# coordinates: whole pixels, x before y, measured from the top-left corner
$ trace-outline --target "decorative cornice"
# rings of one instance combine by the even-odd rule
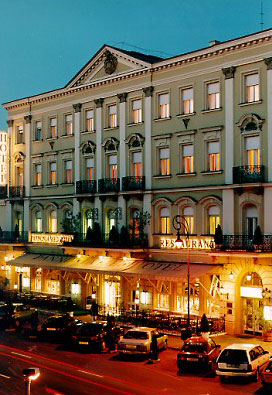
[[[11,120],[7,120],[7,125],[8,127],[12,127],[13,126],[13,122],[15,121]]]
[[[190,118],[183,118],[183,122],[186,129],[187,129],[189,121],[190,121]]]
[[[104,98],[98,98],[100,99],[96,99],[94,100],[96,107],[97,108],[102,108],[104,100]]]
[[[31,123],[32,115],[27,115],[24,117],[26,124],[27,124]]]
[[[120,102],[121,103],[123,103],[127,101],[127,97],[128,93],[125,92],[117,95]]]
[[[270,58],[265,58],[264,61],[267,66],[267,70],[272,70],[272,57],[268,57]]]
[[[81,112],[82,104],[80,103],[76,103],[78,104],[74,104],[73,106],[75,113]]]
[[[231,67],[223,68],[222,71],[225,76],[225,80],[228,79],[234,78],[234,76],[236,68],[235,66],[229,66]]]
[[[153,95],[154,87],[152,86],[147,87],[143,88],[143,91],[145,95],[145,97],[152,97]]]

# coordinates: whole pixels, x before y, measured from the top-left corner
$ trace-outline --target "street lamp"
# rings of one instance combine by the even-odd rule
[[[180,215],[176,215],[173,219],[173,226],[176,231],[177,231],[177,238],[175,243],[178,248],[180,248],[182,244],[182,241],[180,237],[180,231],[182,227],[183,227],[187,242],[187,296],[187,304],[188,302],[187,309],[187,328],[191,327],[190,326],[190,258],[189,238],[190,232],[190,228],[189,224],[187,220],[184,216]]]
[[[30,389],[31,385],[31,381],[33,381],[37,379],[40,375],[40,371],[39,368],[31,367],[26,369],[25,370],[24,368],[23,373],[25,384],[25,395],[31,395]]]

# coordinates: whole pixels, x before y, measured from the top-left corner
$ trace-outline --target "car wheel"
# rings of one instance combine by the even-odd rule
[[[220,381],[222,384],[226,382],[226,377],[224,376],[219,376],[220,380]]]
[[[257,382],[258,381],[260,376],[259,373],[259,368],[257,368],[254,376],[254,381]]]

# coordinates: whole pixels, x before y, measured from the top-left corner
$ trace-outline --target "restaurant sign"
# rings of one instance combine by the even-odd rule
[[[175,241],[176,243],[176,238],[172,237],[161,237],[160,240],[160,248],[163,249],[187,249],[189,246],[189,249],[196,250],[210,250],[214,248],[215,248],[214,238],[212,237],[195,237],[191,236],[188,241],[186,237],[181,237],[181,245],[177,247]]]
[[[73,241],[74,237],[74,235],[62,234],[56,234],[36,233],[31,233],[30,236],[30,242],[34,243],[53,244],[57,245],[61,245],[66,242],[68,243]]]

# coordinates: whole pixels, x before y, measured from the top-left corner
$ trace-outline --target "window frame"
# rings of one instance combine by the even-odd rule
[[[117,102],[114,102],[107,105],[107,107],[106,117],[107,117],[106,121],[107,129],[113,129],[118,127],[118,109]],[[114,119],[115,119],[114,125],[111,125],[110,116],[110,108],[115,106],[116,110],[116,113],[112,115],[115,115]]]
[[[159,208],[159,234],[168,235],[172,234],[171,233],[171,212],[170,208],[166,206],[163,206]],[[162,216],[162,212],[164,209],[168,210],[169,214],[169,216]],[[165,227],[166,232],[163,232],[163,228]],[[163,223],[163,219],[166,219],[165,223]]]
[[[58,136],[58,129],[57,125],[58,123],[57,116],[53,116],[49,118],[49,125],[48,138],[53,139],[57,138]],[[56,125],[55,126],[51,125],[52,120],[55,120],[56,121]],[[55,127],[55,135],[53,136],[52,132],[52,128]]]
[[[143,123],[143,98],[141,97],[134,97],[136,98],[131,98],[130,103],[130,121],[132,125],[140,124]],[[140,121],[136,122],[135,123],[134,115],[134,111],[140,111],[138,110],[133,110],[133,103],[137,101],[139,101],[141,102],[140,115]]]
[[[56,159],[54,162],[53,160],[48,162],[48,185],[53,186],[53,185],[57,185],[57,163]],[[56,165],[55,176],[55,183],[52,183],[52,177],[51,173],[52,173],[51,169],[51,165],[54,164]]]
[[[221,150],[222,152],[221,145],[221,139],[219,138],[215,139],[210,139],[205,141],[205,154],[206,158],[205,162],[206,162],[205,166],[206,172],[213,173],[217,172],[222,171],[222,157]],[[218,169],[211,170],[210,161],[210,155],[216,155],[219,154],[219,159],[215,158],[216,162],[218,161]],[[209,144],[212,143],[218,143],[219,145],[219,153],[211,154],[209,154]]]
[[[96,176],[95,158],[95,157],[96,156],[92,155],[85,156],[85,154],[83,158],[84,162],[84,179],[90,181],[94,181]],[[94,165],[95,166],[87,168],[87,162],[89,159],[93,159]],[[87,169],[90,169],[94,169],[90,172],[94,174],[93,175],[91,178],[88,178],[88,173]]]
[[[219,110],[223,107],[221,107],[222,97],[222,87],[220,79],[218,77],[218,79],[206,81],[204,82],[205,86],[204,85],[205,91],[205,102],[204,100],[205,106],[205,110],[203,111],[212,111]],[[213,84],[218,84],[219,86],[219,92],[214,93],[216,94],[219,93],[219,103],[218,107],[211,108],[210,105],[209,96],[208,89],[209,91],[209,86]],[[216,103],[216,100],[215,101]]]
[[[70,159],[64,159],[63,162],[64,162],[63,169],[64,169],[63,176],[63,183],[66,184],[73,184],[73,161],[70,157]],[[72,166],[71,165],[71,169],[66,169],[66,163],[69,163],[67,162],[71,162]],[[67,172],[67,171],[71,171],[71,176],[70,174],[70,177],[68,177],[69,172],[68,174]],[[71,177],[71,182],[68,182],[68,179],[70,179]]]
[[[69,136],[69,137],[74,135],[73,126],[73,114],[69,112],[69,113],[64,114],[64,132],[63,136]],[[71,133],[68,134],[67,131],[68,130],[67,127],[68,124],[71,124]],[[68,117],[71,116],[71,121],[68,121],[67,123],[67,117]]]
[[[196,173],[195,172],[195,166],[194,147],[194,143],[192,140],[191,142],[185,143],[181,143],[179,144],[180,158],[179,162],[180,170],[180,174],[188,175]],[[186,167],[184,162],[184,158],[189,158],[189,156],[184,156],[183,154],[184,148],[187,146],[192,146],[193,154],[190,158],[192,158],[193,159],[189,162],[193,162],[189,166],[192,171],[186,172],[185,169]],[[192,169],[191,167],[192,165]]]
[[[195,114],[195,100],[194,102],[195,94],[195,90],[193,85],[189,85],[180,88],[180,115],[184,115],[188,116],[194,114]],[[185,112],[184,107],[184,102],[183,97],[184,91],[188,90],[191,89],[193,90],[193,96],[192,103],[193,111],[189,112]]]
[[[250,70],[241,73],[241,104],[248,104],[246,105],[255,104],[261,102],[261,71],[259,67],[258,69]],[[258,87],[259,85],[259,96],[258,100],[250,101],[248,101],[247,95],[247,91],[246,80],[248,76],[255,75],[253,74],[257,74],[258,76],[259,82]]]
[[[39,120],[35,120],[34,129],[34,136],[33,141],[36,142],[44,140],[42,138],[42,130],[43,124],[42,126],[42,121],[41,119]],[[41,126],[40,128],[37,127],[40,122]],[[37,135],[39,129],[39,131],[40,135],[38,136],[38,133]],[[40,137],[38,138],[36,137]]]
[[[143,151],[140,147],[140,149],[130,149],[129,155],[130,157],[130,176],[133,177],[143,177]],[[142,174],[138,175],[135,175],[134,168],[134,164],[136,163],[141,163],[140,172]],[[141,153],[141,162],[134,162],[134,154],[136,154],[137,153]]]
[[[171,171],[170,164],[171,166],[170,155],[170,145],[166,145],[164,146],[158,146],[157,149],[157,172],[158,176],[165,177],[169,176],[171,175]],[[168,172],[164,174],[162,172],[162,164],[161,160],[164,159],[168,159],[168,165],[166,161],[166,167],[168,168]],[[168,158],[161,158],[161,151],[165,149],[168,149],[169,154]]]
[[[34,184],[33,184],[35,187],[42,186],[42,167],[42,163],[40,162],[38,163],[34,163],[33,169],[34,173]],[[40,170],[41,170],[40,172],[37,172],[37,167],[40,166]]]
[[[87,108],[84,112],[84,126],[85,124],[84,131],[87,133],[91,133],[95,132],[95,111],[93,107],[89,107],[91,108]],[[92,126],[90,130],[89,131],[88,123],[88,119],[92,119]],[[92,118],[88,118],[87,115],[91,110],[93,114],[93,116]]]
[[[24,128],[23,124],[20,124],[16,125],[16,143],[14,144],[23,144],[24,142]],[[23,132],[19,133],[20,129]],[[19,137],[20,135],[20,139]]]
[[[171,117],[171,99],[170,90],[165,90],[167,91],[157,92],[156,97],[156,108],[157,120],[163,120],[170,119]],[[163,117],[162,117],[160,101],[160,97],[164,95],[168,95],[169,101],[167,104],[168,106],[168,112],[167,116]]]

